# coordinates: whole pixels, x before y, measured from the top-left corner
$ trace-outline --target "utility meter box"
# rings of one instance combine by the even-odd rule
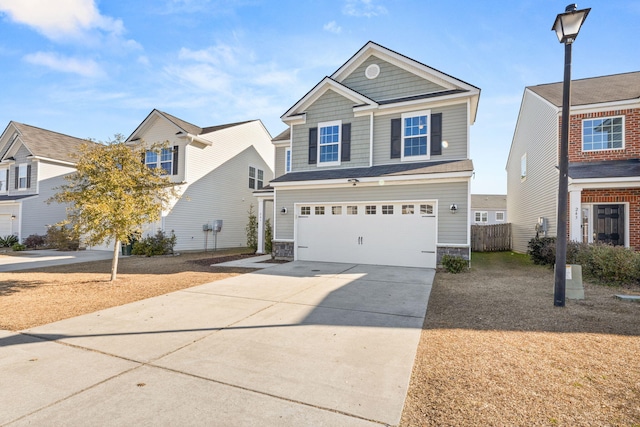
[[[570,299],[580,300],[585,299],[583,282],[582,281],[582,270],[581,265],[573,264],[566,264],[566,271],[565,298]]]
[[[216,233],[221,231],[223,223],[223,220],[214,220],[212,224],[212,228],[213,232],[217,232]]]
[[[202,229],[203,231],[207,232],[211,230],[212,229],[210,224],[206,223],[208,224],[203,224]]]

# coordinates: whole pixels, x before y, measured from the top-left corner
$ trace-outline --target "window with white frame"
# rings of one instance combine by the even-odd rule
[[[173,148],[163,148],[159,151],[150,150],[146,151],[145,156],[145,163],[148,167],[155,168],[162,168],[164,174],[172,174],[173,170]]]
[[[332,211],[332,215],[341,215],[342,213],[342,206],[332,206],[331,213]]]
[[[300,215],[310,215],[311,213],[311,207],[309,206],[302,206],[300,209]]]
[[[18,168],[18,188],[21,189],[26,189],[27,187],[28,180],[27,175],[27,165],[25,164],[20,164]]]
[[[8,190],[8,173],[9,169],[0,169],[0,192],[7,192]]]
[[[322,165],[327,166],[340,164],[341,123],[341,121],[318,123],[318,165]]]
[[[430,133],[428,124],[429,124],[430,111],[426,110],[422,111],[402,114],[402,159],[416,160],[427,159],[429,154],[429,139]]]
[[[503,222],[505,219],[504,212],[500,211],[495,213],[496,222]]]
[[[586,119],[582,121],[582,147],[583,151],[593,151],[615,149],[620,149],[624,148],[624,116],[617,117],[608,117],[592,119]]]
[[[476,211],[474,215],[475,215],[475,219],[474,219],[476,223],[487,223],[488,221],[488,212],[486,211]]]
[[[263,188],[264,182],[264,171],[253,166],[249,166],[249,189],[259,189]]]
[[[521,181],[523,181],[526,179],[527,175],[527,154],[525,153],[521,158]]]
[[[287,173],[291,172],[291,148],[287,148],[285,152],[285,173]]]

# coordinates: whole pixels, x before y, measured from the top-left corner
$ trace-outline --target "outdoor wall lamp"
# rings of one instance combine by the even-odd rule
[[[350,178],[352,179],[348,179],[348,182],[353,184],[353,186],[357,186],[356,185],[359,181],[359,180],[355,178]]]
[[[280,211],[280,213],[284,215],[285,214],[286,214],[288,210],[287,209],[286,207],[282,207]]]
[[[454,214],[457,212],[458,208],[456,204],[452,204],[450,207],[450,211],[453,215]]]
[[[571,64],[572,46],[591,8],[577,10],[577,4],[570,4],[566,8],[564,13],[558,14],[551,29],[556,32],[559,42],[565,44],[565,55],[561,131],[559,161],[559,178],[557,206],[557,231],[554,294],[554,306],[565,307],[566,271],[567,229],[568,179],[568,155],[569,123],[571,100]]]
[[[15,220],[16,219],[16,215],[11,214],[13,215],[11,215],[11,220]]]

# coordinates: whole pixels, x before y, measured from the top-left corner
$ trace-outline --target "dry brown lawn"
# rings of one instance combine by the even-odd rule
[[[615,288],[585,284],[586,299],[581,301],[568,300],[565,308],[553,307],[553,272],[545,267],[531,265],[523,255],[495,254],[474,254],[471,271],[456,275],[439,271],[433,286],[402,419],[403,426],[640,426],[640,303],[617,300],[613,294],[623,293],[640,295],[640,287]]]
[[[17,331],[100,310],[245,273],[253,269],[221,267],[211,267],[210,264],[230,259],[238,259],[245,250],[231,250],[203,253],[184,253],[178,256],[144,257],[128,257],[120,259],[117,280],[113,283],[109,283],[111,260],[82,263],[5,273],[1,273],[0,288],[0,329]]]

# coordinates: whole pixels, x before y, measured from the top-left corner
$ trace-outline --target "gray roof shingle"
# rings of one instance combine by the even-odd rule
[[[573,179],[608,178],[628,178],[640,176],[640,159],[628,159],[626,160],[603,161],[591,162],[578,162],[569,164],[569,177]]]
[[[12,122],[20,135],[20,139],[26,148],[35,156],[75,163],[77,154],[81,145],[86,144],[96,144],[86,139],[82,139],[51,131],[20,123],[16,122]]]
[[[506,209],[506,195],[498,195],[476,194],[471,194],[471,209]]]
[[[596,104],[600,103],[622,101],[636,99],[640,99],[640,72],[624,73],[576,80],[572,80],[571,89],[571,106]],[[558,107],[562,107],[562,101],[563,83],[560,82],[526,87]]]

